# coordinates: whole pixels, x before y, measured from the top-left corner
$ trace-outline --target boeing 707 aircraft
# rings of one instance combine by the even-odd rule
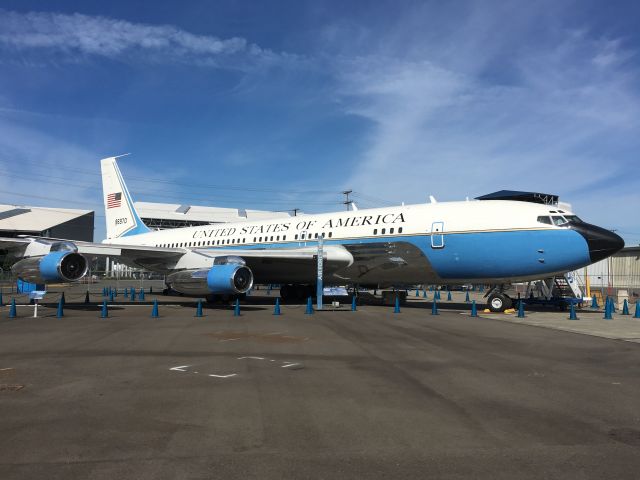
[[[18,238],[0,238],[0,248],[6,249],[18,259],[11,269],[21,279],[35,283],[79,281],[88,273],[89,258],[108,256],[122,263],[165,274],[167,286],[180,293],[199,296],[238,295],[246,293],[254,284],[280,284],[282,299],[309,296],[316,281],[317,243],[323,237],[324,281],[326,285],[354,285],[384,288],[420,284],[444,285],[481,283],[495,286],[487,300],[493,310],[503,310],[512,304],[499,286],[511,283],[545,278],[582,267],[611,255],[625,246],[621,237],[607,230],[584,222],[574,214],[551,204],[512,200],[482,200],[420,204],[363,210],[304,215],[281,219],[219,224],[154,231],[145,226],[138,215],[117,164],[117,157],[101,160],[107,239],[100,243],[34,237]]]

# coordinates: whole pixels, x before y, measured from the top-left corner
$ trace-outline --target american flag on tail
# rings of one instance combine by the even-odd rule
[[[123,193],[120,192],[116,193],[111,193],[107,195],[107,209],[121,207],[121,202],[122,194]]]

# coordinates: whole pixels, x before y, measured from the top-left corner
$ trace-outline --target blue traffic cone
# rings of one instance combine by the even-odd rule
[[[241,316],[240,307],[239,299],[236,299],[236,301],[234,307],[233,316]]]
[[[420,296],[419,291],[419,289],[416,289],[415,292],[415,297],[419,297]]]
[[[9,318],[16,318],[17,316],[17,310],[16,306],[15,299],[12,298],[9,313]]]
[[[65,317],[64,316],[64,312],[62,299],[61,297],[58,303],[56,317],[59,318]]]
[[[199,299],[197,304],[196,315],[194,316],[198,317],[202,317],[203,315],[202,301],[203,300]]]
[[[280,298],[278,298],[280,297],[276,298],[276,303],[275,303],[273,315],[281,315]]]
[[[352,296],[351,311],[357,311],[357,303],[356,296],[354,295]]]
[[[434,302],[433,300],[432,305],[431,314],[434,315],[439,315],[437,304],[437,302],[434,298]]]
[[[314,312],[313,310],[312,297],[308,297],[307,304],[305,312],[305,314],[313,314]]]
[[[518,309],[517,318],[525,318],[524,302],[522,301],[520,301],[518,305]]]
[[[140,288],[140,291],[138,297],[139,301],[144,301],[145,299],[145,295],[144,288]]]
[[[628,304],[628,303],[627,299],[624,299],[622,313],[622,315],[630,315]]]
[[[578,320],[575,309],[575,305],[572,303],[570,306],[570,311],[569,320]]]
[[[604,319],[607,320],[611,320],[612,318],[612,314],[611,303],[607,300],[605,303]]]
[[[394,311],[393,313],[395,314],[400,313],[400,301],[398,296],[395,297]]]
[[[598,302],[596,296],[597,295],[593,295],[592,297],[591,308],[596,309],[600,308],[599,307]]]
[[[471,302],[470,301],[469,291],[466,292],[465,301],[467,303]]]
[[[636,304],[634,317],[632,318],[640,318],[640,301],[637,301]]]
[[[423,294],[422,296],[425,300],[427,297],[427,290],[425,289],[423,289]]]
[[[107,302],[108,301],[104,300],[102,305],[101,314],[101,318],[107,318],[108,316],[108,309]]]
[[[134,288],[132,287],[130,290],[130,299],[132,302],[135,301],[136,297],[136,292]]]
[[[158,318],[159,316],[159,307],[157,299],[154,299],[154,301],[151,316],[153,318]]]
[[[471,312],[471,317],[478,317],[476,302],[475,300],[472,301]]]

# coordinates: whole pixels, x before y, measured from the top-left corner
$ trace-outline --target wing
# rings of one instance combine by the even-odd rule
[[[233,257],[242,259],[253,272],[257,282],[272,283],[306,281],[315,278],[317,263],[317,248],[313,246],[309,247],[257,249],[220,248],[204,249],[170,248],[121,244],[108,244],[80,241],[74,241],[42,237],[0,238],[0,249],[9,250],[15,257],[45,255],[62,245],[65,249],[74,250],[87,257],[109,257],[123,263],[165,273],[178,270],[209,268],[212,264],[224,263]],[[353,255],[341,245],[325,245],[323,249],[323,267],[327,275],[353,264]]]

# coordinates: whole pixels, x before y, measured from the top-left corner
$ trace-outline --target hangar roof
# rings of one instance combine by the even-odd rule
[[[0,204],[0,231],[24,232],[41,232],[84,215],[92,213],[92,210],[85,210],[54,208],[23,206]]]
[[[135,202],[134,205],[141,218],[152,218],[172,220],[194,221],[215,223],[224,222],[252,221],[273,218],[283,218],[291,216],[288,212],[279,212],[259,210],[255,210],[188,205],[189,204],[172,204],[145,202]]]

